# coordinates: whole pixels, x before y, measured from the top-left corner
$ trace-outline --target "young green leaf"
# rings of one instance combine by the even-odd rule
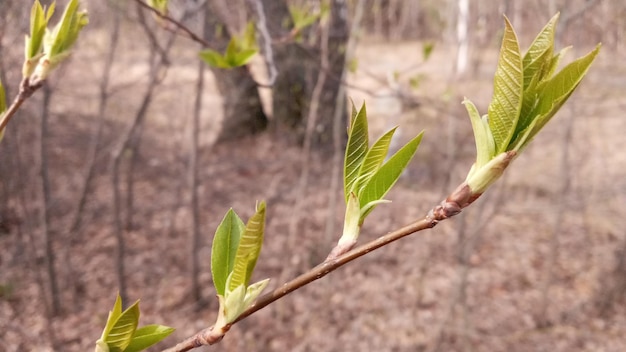
[[[211,258],[211,268],[213,280],[218,294],[225,295],[226,283],[229,274],[233,269],[236,255],[241,236],[245,230],[245,226],[243,222],[231,208],[226,214],[217,229],[213,240]]]
[[[489,123],[494,139],[497,153],[505,151],[514,133],[522,104],[523,78],[522,60],[517,37],[508,19],[505,16],[505,30],[499,57],[498,65],[494,79],[494,90],[493,97],[488,109]]]
[[[161,341],[171,334],[175,329],[166,326],[158,325],[147,325],[136,330],[129,345],[123,352],[136,352],[144,350],[149,347]]]
[[[565,67],[551,79],[544,84],[539,95],[539,100],[537,106],[533,111],[535,115],[532,128],[522,142],[516,147],[521,149],[532,140],[535,136],[556,113],[571,95],[586,74],[591,64],[599,52],[600,44],[596,48],[586,55],[576,60]]]
[[[232,290],[228,290],[223,300],[220,301],[220,305],[222,305],[224,317],[222,319],[224,324],[228,324],[235,320],[241,313],[245,309],[244,305],[244,301],[246,290],[246,288],[243,284],[236,287]],[[218,319],[219,322],[219,316]]]
[[[119,318],[122,313],[122,303],[120,295],[118,294],[112,310],[109,313],[105,327],[101,336],[101,340],[106,340],[115,323]]]
[[[235,67],[240,67],[245,65],[257,54],[258,50],[254,49],[246,49],[238,52],[231,57],[228,58],[230,66],[234,68]]]
[[[357,112],[353,105],[352,116],[353,116],[349,131],[348,142],[346,149],[344,161],[344,186],[345,200],[347,201],[354,184],[359,176],[359,170],[368,150],[368,131],[367,114],[365,104],[363,104],[360,110]]]
[[[6,101],[6,93],[3,85],[1,79],[0,81],[0,116],[5,112],[7,108]]]
[[[548,67],[552,58],[555,32],[555,29],[559,16],[558,12],[546,25],[538,35],[533,42],[524,56],[523,60],[524,76],[524,89],[526,89],[530,83],[531,79],[539,72],[541,71],[544,66]]]
[[[358,177],[353,188],[357,195],[359,194],[362,187],[381,166],[384,161],[389,149],[390,144],[397,127],[394,127],[378,139],[367,152],[366,156],[364,158],[358,173]]]
[[[168,0],[148,0],[148,5],[158,11],[159,13],[163,15],[167,15]]]
[[[264,233],[266,207],[265,202],[261,202],[258,206],[256,212],[249,220],[246,226],[244,233],[239,242],[237,250],[233,269],[227,282],[227,290],[234,291],[239,285],[247,286],[257,261],[262,245]]]
[[[569,46],[560,50],[558,54],[557,54],[551,59],[550,64],[547,71],[543,77],[548,79],[552,77],[556,71],[559,65],[561,60],[567,53],[567,52],[573,47]]]
[[[414,155],[421,141],[424,132],[422,132],[399,150],[384,164],[380,167],[376,173],[372,176],[364,187],[359,197],[360,208],[362,209],[371,202],[377,201],[382,199],[396,182]],[[374,208],[372,205],[361,217],[361,224],[365,218]]]
[[[206,63],[210,66],[218,68],[230,68],[230,64],[226,60],[220,53],[211,49],[203,49],[199,54],[200,58]]]
[[[43,39],[47,24],[46,15],[44,9],[38,0],[36,0],[31,8],[30,21],[30,37],[27,37],[27,41],[25,57],[26,60],[33,58],[39,54],[41,50]]]
[[[344,225],[342,235],[338,242],[338,246],[353,246],[356,242],[359,234],[361,219],[361,213],[360,206],[358,198],[354,192],[350,192],[345,211],[344,220]]]
[[[422,47],[422,51],[423,61],[427,61],[430,57],[435,47],[435,43],[431,41],[427,41],[429,42],[425,42]]]
[[[67,40],[72,37],[72,31],[79,25],[77,16],[79,3],[79,0],[70,0],[65,9],[60,21],[53,30],[49,38],[49,44],[45,50],[51,57],[62,53],[68,49],[74,43]]]
[[[106,337],[103,339],[107,344],[111,350],[116,351],[116,350],[123,351],[128,347],[135,332],[136,331],[140,314],[139,307],[139,300],[123,312],[121,314],[116,321]]]
[[[255,283],[247,287],[243,304],[245,310],[256,300],[256,298],[260,295],[267,285],[271,279],[265,279]]]
[[[469,100],[466,97],[463,102],[469,114],[474,134],[477,153],[476,163],[477,167],[481,167],[486,164],[489,160],[495,156],[495,143],[489,127],[488,122],[484,119],[482,119],[475,105]]]

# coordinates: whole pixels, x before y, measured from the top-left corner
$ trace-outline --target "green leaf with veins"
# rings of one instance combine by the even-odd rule
[[[477,153],[476,163],[476,167],[481,167],[488,163],[495,155],[495,144],[487,121],[481,117],[477,109],[473,103],[466,98],[463,102],[469,114],[474,134]]]
[[[104,340],[107,344],[112,352],[124,351],[129,345],[137,327],[140,314],[139,307],[139,300],[130,307],[121,313]]]
[[[175,329],[170,327],[159,325],[154,324],[144,326],[136,330],[130,343],[124,352],[138,352],[144,350],[153,345],[161,341],[171,334]]]
[[[245,225],[236,213],[231,209],[226,214],[217,229],[213,240],[211,258],[211,268],[214,285],[218,294],[224,295],[226,287],[226,283],[228,276],[233,269],[236,255],[240,239],[245,230]]]
[[[534,40],[523,58],[524,86],[525,90],[528,86],[532,78],[545,67],[549,67],[550,62],[552,58],[556,23],[557,23],[559,16],[558,12],[546,25]]]
[[[496,155],[505,151],[515,131],[522,103],[523,79],[522,59],[516,34],[507,18],[505,16],[505,29],[497,68],[494,79],[494,91],[492,99],[488,109],[489,125],[493,135],[496,147]]]
[[[237,250],[233,269],[226,288],[231,291],[235,290],[238,286],[242,285],[247,286],[257,261],[262,245],[264,233],[266,207],[265,202],[261,202],[258,206],[255,214],[249,220],[245,228],[243,235],[240,240]]]
[[[362,162],[358,172],[358,178],[353,187],[353,191],[358,197],[362,189],[362,188],[381,166],[383,163],[387,155],[392,138],[397,128],[396,126],[378,139],[367,152]]]
[[[352,109],[352,119],[349,131],[348,141],[344,159],[344,188],[345,200],[347,201],[354,184],[359,176],[359,170],[368,150],[368,131],[367,114],[365,105],[364,103],[358,113],[353,104]]]
[[[392,156],[371,177],[365,185],[359,196],[359,203],[361,209],[372,202],[380,201],[397,181],[404,170],[414,155],[422,139],[423,131],[420,134],[411,140]],[[371,206],[361,215],[361,223],[365,218],[376,206]]]

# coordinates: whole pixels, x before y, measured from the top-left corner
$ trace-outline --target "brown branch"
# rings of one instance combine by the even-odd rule
[[[400,239],[417,232],[432,228],[443,218],[434,218],[427,216],[422,219],[415,222],[360,246],[338,257],[326,261],[307,272],[288,282],[273,291],[262,296],[233,322],[231,326],[290,293],[311,283],[323,277],[350,262],[366,254]],[[165,350],[162,352],[182,352],[190,350],[203,345],[208,345],[216,343],[221,340],[221,336],[212,332],[212,327],[202,330],[173,347]]]
[[[141,0],[135,0],[135,2],[144,8],[152,12],[157,16],[163,20],[170,23],[187,35],[189,39],[190,39],[200,44],[204,47],[209,47],[211,46],[209,42],[205,40],[179,21],[167,15],[160,12],[147,4]]]
[[[39,89],[43,85],[43,81],[30,82],[29,78],[24,78],[20,84],[18,95],[17,95],[12,103],[5,112],[2,116],[2,118],[0,121],[0,132],[6,127],[8,123],[15,114],[19,109],[26,99],[33,95],[35,91]]]

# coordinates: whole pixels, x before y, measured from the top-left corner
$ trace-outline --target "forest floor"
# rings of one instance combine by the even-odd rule
[[[626,138],[626,67],[615,67],[615,53],[603,52],[576,94],[491,191],[457,217],[374,252],[319,280],[236,325],[218,346],[198,350],[245,351],[616,351],[626,351],[626,304],[623,291],[610,289],[624,277],[614,272],[626,235]],[[171,68],[151,107],[134,176],[135,184],[132,225],[125,235],[128,296],[141,301],[141,324],[158,323],[178,328],[162,345],[170,345],[214,322],[217,308],[209,270],[212,232],[230,206],[246,219],[252,214],[256,200],[268,201],[267,236],[254,278],[271,278],[269,290],[322,261],[337,238],[326,235],[329,198],[336,191],[332,233],[338,233],[343,216],[342,189],[330,189],[333,166],[329,155],[312,153],[306,189],[298,187],[302,169],[301,150],[268,133],[229,144],[211,145],[219,119],[208,113],[203,117],[200,158],[200,201],[202,232],[200,281],[207,304],[198,310],[189,296],[190,213],[186,155],[196,66],[193,59]],[[27,143],[19,152],[26,169],[21,174],[12,166],[3,166],[3,174],[22,178],[23,196],[9,200],[16,221],[0,234],[0,351],[53,351],[79,351],[92,350],[116,296],[115,243],[112,224],[110,154],[135,111],[144,88],[140,83],[146,69],[128,70],[120,62],[114,84],[117,88],[108,111],[96,175],[80,232],[72,235],[67,231],[78,194],[96,110],[97,88],[58,81],[53,100],[50,158],[53,206],[49,209],[64,313],[52,319],[46,318],[43,296],[48,297],[38,206],[38,171],[28,163],[38,159]],[[437,48],[428,63],[420,65],[421,47],[415,44],[365,44],[358,53],[360,67],[367,68],[349,79],[356,88],[349,93],[357,105],[366,98],[372,122],[372,138],[398,123],[403,142],[425,129],[426,133],[416,157],[388,198],[392,203],[379,206],[363,226],[362,243],[422,217],[462,180],[475,156],[469,121],[460,102],[466,95],[485,113],[489,99],[496,52],[485,54],[492,59],[474,65],[471,77],[451,80],[451,50]],[[422,105],[404,104],[388,96],[391,88],[379,83],[395,71],[413,67],[424,78],[415,92]],[[36,112],[15,126],[20,144],[36,135],[27,127],[36,121]],[[219,109],[220,98],[212,87],[204,104],[207,113]],[[64,71],[64,81],[78,82],[98,69],[77,75]],[[293,212],[298,199],[305,201],[302,214]]]

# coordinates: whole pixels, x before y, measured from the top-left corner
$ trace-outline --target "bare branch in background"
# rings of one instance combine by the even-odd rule
[[[51,198],[49,168],[47,152],[49,149],[48,145],[49,131],[50,103],[52,96],[52,91],[47,83],[43,85],[43,98],[41,115],[40,136],[40,172],[42,192],[41,217],[41,222],[45,245],[46,261],[46,266],[48,275],[51,303],[51,315],[55,316],[59,314],[61,310],[61,301],[58,285],[58,279],[55,264],[54,239],[50,225],[50,216]]]
[[[110,94],[109,87],[113,64],[119,40],[121,10],[111,7],[114,13],[113,20],[113,24],[110,35],[108,49],[103,66],[102,76],[99,82],[99,96],[97,121],[92,132],[93,138],[91,138],[87,156],[87,166],[85,169],[83,181],[79,198],[70,228],[70,233],[76,233],[81,225],[82,215],[89,191],[90,184],[94,176],[97,155],[103,128],[107,106]]]
[[[251,2],[256,12],[257,18],[256,27],[261,35],[260,37],[262,41],[262,52],[266,62],[269,76],[267,86],[272,86],[276,79],[278,73],[274,59],[274,55],[272,47],[272,39],[267,26],[267,21],[261,0],[247,0]]]
[[[201,242],[200,221],[200,213],[198,195],[198,152],[200,128],[200,118],[203,100],[205,63],[201,61],[198,64],[196,84],[196,92],[193,111],[191,130],[188,176],[190,192],[191,232],[190,263],[191,291],[192,297],[196,304],[200,303],[202,299],[200,282],[199,278],[200,274],[200,261],[199,254]],[[207,18],[210,7],[206,6],[202,18]],[[207,31],[208,21],[204,20],[204,31]]]

